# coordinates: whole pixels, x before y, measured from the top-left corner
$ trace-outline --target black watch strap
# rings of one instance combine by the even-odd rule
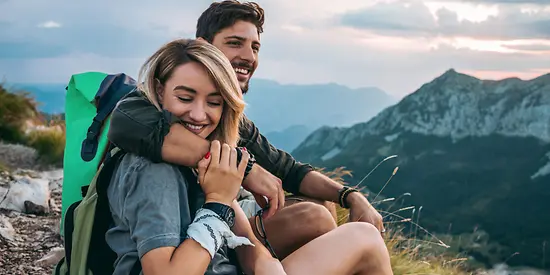
[[[233,209],[229,206],[221,203],[213,202],[210,202],[203,204],[202,208],[211,210],[222,218],[224,222],[226,222],[230,228],[234,226],[235,213]]]

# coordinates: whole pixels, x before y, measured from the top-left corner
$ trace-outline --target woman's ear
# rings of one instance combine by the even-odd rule
[[[163,96],[164,92],[164,87],[157,78],[156,80],[155,78],[156,83],[155,84],[155,92],[159,101],[159,104],[162,105]]]

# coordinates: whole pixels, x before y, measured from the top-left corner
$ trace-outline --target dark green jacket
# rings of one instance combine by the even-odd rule
[[[155,162],[162,162],[161,151],[164,138],[169,131],[171,114],[165,111],[161,112],[136,90],[121,100],[113,112],[108,137],[111,142],[126,151],[146,157]],[[299,190],[301,182],[307,173],[314,169],[309,165],[298,162],[289,154],[272,146],[269,142],[259,131],[252,121],[245,117],[240,126],[240,139],[239,146],[246,147],[256,158],[258,164],[271,173],[282,180],[284,190],[295,194],[300,194]]]

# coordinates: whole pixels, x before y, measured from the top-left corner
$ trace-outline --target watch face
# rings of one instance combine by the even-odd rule
[[[231,208],[227,211],[226,216],[226,221],[227,221],[229,226],[232,227],[234,225],[235,219],[235,213],[233,209]]]

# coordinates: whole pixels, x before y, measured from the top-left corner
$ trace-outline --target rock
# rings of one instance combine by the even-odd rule
[[[1,162],[12,168],[20,168],[29,169],[34,168],[37,164],[37,153],[35,149],[21,145],[15,144],[5,144],[0,142],[0,162]]]
[[[6,191],[0,190],[0,198],[5,197],[0,204],[0,208],[3,208],[17,211],[26,214],[25,201],[30,201],[35,204],[43,206],[45,208],[49,208],[49,204],[48,202],[50,198],[49,181],[41,178],[32,178],[28,176],[23,176],[12,182]]]
[[[45,207],[41,205],[38,205],[28,200],[24,202],[25,213],[29,214],[40,215],[44,215],[48,213],[48,209]],[[48,206],[49,204],[49,199],[48,201]]]
[[[0,236],[7,240],[12,241],[14,241],[15,231],[13,227],[7,218],[2,215],[0,215]]]
[[[60,261],[64,256],[65,251],[63,247],[56,247],[52,249],[47,253],[47,254],[35,262],[36,264],[45,265],[47,266],[54,265]]]

